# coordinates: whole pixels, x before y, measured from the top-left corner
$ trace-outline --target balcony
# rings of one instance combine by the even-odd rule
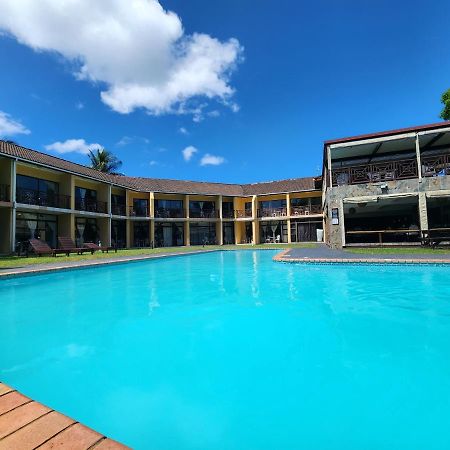
[[[129,206],[129,216],[132,217],[148,217],[150,216],[150,212],[148,207],[144,206]]]
[[[17,203],[40,206],[49,207],[69,209],[71,208],[71,197],[64,195],[56,194],[52,192],[47,192],[30,189],[20,188],[18,187],[16,190],[16,199]]]
[[[313,205],[309,206],[305,205],[307,206],[291,206],[291,213],[290,211],[291,216],[306,216],[311,215],[322,214],[322,207],[319,205]]]
[[[246,209],[244,210],[235,210],[235,217],[238,218],[252,218],[253,214],[251,209]]]
[[[333,186],[337,186],[389,181],[405,179],[418,178],[417,160],[415,158],[380,163],[375,163],[362,165],[358,165],[337,169],[333,169],[332,176]]]
[[[124,205],[112,204],[111,207],[111,211],[112,215],[121,216],[126,216],[126,206]]]
[[[155,218],[184,218],[186,217],[185,210],[180,208],[157,208],[155,212]]]
[[[219,211],[215,210],[208,211],[200,210],[190,210],[189,215],[190,218],[218,218],[219,216]]]
[[[435,156],[423,157],[421,158],[422,168],[422,176],[426,177],[430,177],[450,175],[450,154],[444,154]]]
[[[0,184],[0,201],[5,202],[9,202],[10,200],[10,190],[9,186],[4,184]]]
[[[280,208],[268,208],[258,209],[257,213],[257,217],[286,217],[287,215],[287,209],[286,207],[282,207]]]
[[[107,203],[103,201],[88,199],[84,199],[77,198],[75,201],[75,209],[81,211],[100,213],[107,214]]]

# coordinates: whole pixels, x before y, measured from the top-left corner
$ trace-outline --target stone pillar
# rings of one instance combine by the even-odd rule
[[[417,163],[418,171],[418,175],[419,183],[422,179],[422,169],[421,160],[420,147],[419,136],[420,135],[416,134],[415,142],[416,152]]]
[[[418,202],[419,204],[419,211],[420,229],[423,231],[427,231],[429,228],[428,222],[427,205],[426,196],[424,192],[419,192]]]
[[[10,194],[11,198],[10,199],[12,203],[12,207],[10,219],[10,225],[11,229],[10,234],[10,249],[11,253],[15,252],[16,238],[16,160],[12,160],[11,166],[10,183]]]

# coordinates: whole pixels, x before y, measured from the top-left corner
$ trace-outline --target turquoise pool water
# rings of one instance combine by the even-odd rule
[[[273,251],[212,253],[0,281],[0,379],[33,397],[122,442],[139,449],[390,449],[450,449],[450,267],[294,265],[272,262]]]

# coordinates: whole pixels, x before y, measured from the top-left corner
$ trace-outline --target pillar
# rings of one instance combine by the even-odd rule
[[[416,152],[417,163],[418,171],[418,175],[419,183],[422,179],[422,169],[421,160],[420,147],[419,136],[420,135],[416,134],[415,142]]]
[[[427,205],[426,194],[423,192],[419,192],[419,198],[418,196],[419,204],[419,211],[420,229],[423,231],[427,231],[429,228],[428,220]]]
[[[216,200],[216,209],[218,209],[219,213],[219,219],[216,226],[216,233],[218,245],[223,245],[223,223],[222,218],[223,220],[222,199],[222,195],[219,195]]]
[[[189,213],[189,195],[185,195],[185,215],[186,219],[184,232],[185,238],[185,244],[186,246],[190,246],[190,232]]]
[[[292,242],[291,237],[291,219],[290,221],[291,212],[290,195],[288,192],[286,195],[286,201],[287,209],[286,211],[288,219],[287,220],[287,235],[288,243],[290,243]]]
[[[10,191],[11,201],[13,206],[11,211],[10,224],[11,228],[10,235],[10,249],[11,253],[15,253],[16,239],[16,160],[12,160],[11,168],[10,183]]]

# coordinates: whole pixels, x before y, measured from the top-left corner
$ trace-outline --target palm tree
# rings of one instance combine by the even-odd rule
[[[88,156],[91,164],[91,168],[95,169],[101,172],[110,174],[115,175],[123,175],[117,171],[122,166],[122,162],[112,153],[106,149],[101,147],[93,151],[89,150]]]

